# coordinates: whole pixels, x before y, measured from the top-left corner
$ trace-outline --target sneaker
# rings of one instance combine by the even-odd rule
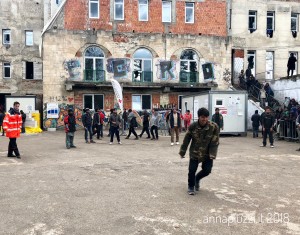
[[[108,143],[111,145],[114,143],[112,142]]]
[[[271,148],[274,148],[274,145],[270,145]]]
[[[195,195],[195,193],[194,188],[190,188],[189,186],[188,190],[188,194],[191,195]]]
[[[12,157],[16,157],[16,156],[12,154],[13,155],[8,155],[6,156],[11,158]]]
[[[90,140],[90,143],[96,143],[94,140]]]
[[[126,135],[125,139],[129,139],[128,135],[127,137]]]
[[[150,137],[146,137],[146,139],[150,139],[152,137],[148,136]]]
[[[89,143],[88,139],[87,141],[86,139],[86,143]]]
[[[266,145],[260,145],[260,147],[266,147]]]
[[[20,155],[16,155],[16,158],[21,159],[21,156]]]
[[[71,145],[73,146],[69,146],[72,148],[78,148],[74,145]]]
[[[171,145],[172,146],[175,144],[172,142]]]
[[[136,137],[135,140],[138,140],[139,138],[140,137]]]
[[[70,146],[67,146],[67,149],[70,149]]]
[[[151,140],[155,140],[155,138],[151,138]]]
[[[118,142],[118,144],[122,145],[122,142]]]
[[[176,142],[176,145],[179,145],[179,142]]]
[[[201,182],[197,181],[195,183],[195,191],[199,191],[200,187],[200,183]]]

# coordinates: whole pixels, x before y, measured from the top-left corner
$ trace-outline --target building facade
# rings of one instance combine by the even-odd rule
[[[115,79],[119,81],[123,89],[124,107],[139,110],[157,108],[180,107],[180,96],[204,90],[222,88],[227,87],[231,64],[231,51],[227,35],[227,1],[213,0],[192,2],[184,1],[137,0],[133,1],[121,0],[68,0],[63,2],[58,12],[44,29],[43,36],[43,61],[44,105],[51,103],[58,103],[63,111],[66,106],[74,106],[78,112],[87,107],[91,109],[101,108],[106,111],[116,106],[113,89],[110,80]],[[45,118],[45,127],[49,126],[51,122]]]
[[[234,82],[237,83],[237,78],[241,69],[247,70],[250,67],[252,74],[258,79],[262,81],[272,81],[287,76],[287,64],[290,53],[294,53],[297,58],[300,48],[299,21],[300,5],[299,1],[294,0],[288,1],[282,0],[262,0],[258,1],[254,0],[231,0],[229,8],[231,18],[229,26],[229,34],[232,39],[232,56],[233,60],[232,67]],[[296,63],[296,74],[299,73],[298,66],[299,62]]]

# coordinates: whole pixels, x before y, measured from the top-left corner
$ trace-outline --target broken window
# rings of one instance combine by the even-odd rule
[[[3,30],[2,31],[3,39],[3,43],[4,45],[8,45],[11,44],[11,30],[9,29],[5,29]]]
[[[133,81],[138,82],[152,82],[152,57],[153,57],[150,51],[144,48],[141,48],[136,51],[133,56],[134,60],[134,66],[133,77]]]
[[[29,31],[29,30],[27,31],[26,29],[25,34],[25,42],[26,46],[33,46],[33,31]]]
[[[4,62],[3,65],[3,77],[6,78],[11,78],[11,63],[7,62]]]
[[[139,3],[139,21],[148,21],[148,0],[140,0],[138,1]]]
[[[114,19],[117,20],[124,20],[124,0],[114,0],[114,10],[115,8],[114,15]]]
[[[104,54],[102,50],[98,47],[88,47],[85,53],[85,76],[84,80],[87,81],[94,81],[98,82],[101,81],[105,81],[104,61]]]
[[[275,13],[273,12],[267,12],[267,27],[266,31],[267,37],[268,37],[272,38],[273,37],[273,33],[275,28]]]
[[[132,95],[132,109],[137,110],[151,109],[151,105],[152,101],[151,103],[152,98],[151,95]]]
[[[32,62],[28,62],[27,60],[26,65],[26,75],[25,79],[34,79],[34,63]]]
[[[162,1],[162,22],[171,22],[171,1]]]
[[[84,100],[83,102],[84,106],[84,108],[88,108],[93,110],[98,109],[96,108],[103,109],[104,107],[104,95],[100,94],[87,94],[83,96]]]
[[[274,52],[272,51],[267,51],[266,54],[266,79],[268,80],[272,80],[274,75]]]
[[[99,18],[99,0],[89,0],[89,18]]]
[[[251,33],[257,29],[257,25],[256,21],[257,17],[257,12],[255,11],[249,11],[249,16],[248,29],[249,29]]]
[[[180,81],[183,82],[197,82],[198,80],[198,64],[199,58],[197,54],[192,50],[185,50],[181,53],[180,60]]]
[[[194,3],[192,3],[186,2],[185,5],[185,23],[194,23]]]

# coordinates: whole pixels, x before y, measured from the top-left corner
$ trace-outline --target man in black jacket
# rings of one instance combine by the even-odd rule
[[[148,136],[147,137],[148,139],[152,138],[150,137],[149,126],[149,121],[150,117],[147,111],[148,110],[144,110],[143,114],[142,118],[143,116],[143,128],[141,134],[139,135],[140,139],[145,131],[146,132]]]
[[[86,143],[95,143],[93,140],[92,122],[92,118],[89,108],[86,108],[85,110],[85,114],[83,114],[82,118],[82,122],[85,129],[85,137]],[[88,140],[88,134],[89,132],[90,142]]]
[[[273,141],[273,128],[275,124],[275,119],[273,115],[271,113],[271,109],[268,107],[265,108],[265,113],[262,117],[261,121],[263,132],[263,145],[262,143],[261,147],[266,147],[266,143],[267,135],[269,135],[270,147],[273,148],[274,148]]]
[[[251,116],[253,117],[251,117],[253,132],[253,138],[259,137],[258,136],[259,129],[260,123],[260,118],[261,118],[259,114],[258,115],[258,110],[255,110],[255,114]]]

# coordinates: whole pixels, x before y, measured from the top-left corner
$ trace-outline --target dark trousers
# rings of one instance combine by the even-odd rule
[[[259,127],[257,127],[253,126],[253,138],[258,137]]]
[[[129,132],[127,137],[130,137],[131,133],[137,138],[138,138],[138,136],[136,132],[135,131],[134,127],[130,126],[129,128]]]
[[[141,131],[140,137],[142,137],[143,133],[146,132],[148,136],[149,139],[150,137],[149,126],[143,126],[142,133]]]
[[[154,138],[158,139],[158,127],[153,125],[152,127],[151,125],[151,134],[153,139],[156,139]],[[154,132],[155,130],[155,134],[154,136]]]
[[[16,139],[17,138],[10,138],[8,149],[8,156],[12,156],[13,154],[14,152],[16,156],[19,156],[20,154],[17,146]]]
[[[101,136],[102,138],[103,137],[103,133],[102,132],[102,136],[101,135],[101,133],[102,125],[95,124],[97,125],[95,125],[96,129],[96,132],[93,133],[93,135],[97,134],[97,139],[101,138],[99,137]]]
[[[100,124],[99,127],[99,133],[101,138],[103,138],[103,124]],[[97,138],[99,138],[98,135]]]
[[[94,139],[92,138],[93,134],[92,127],[90,124],[90,126],[86,126],[85,129],[85,139],[87,142],[88,138],[88,134],[89,132],[89,136],[90,140]]]
[[[271,145],[273,145],[273,131],[272,131],[269,129],[265,129],[263,133],[263,144],[265,147],[267,138],[268,134],[269,136],[269,140]]]
[[[70,132],[66,133],[66,147],[69,148],[72,146],[74,146],[74,142],[73,144],[74,138],[74,132]]]
[[[119,128],[120,127],[117,127],[111,126],[110,133],[111,131],[110,136],[110,142],[113,142],[114,134],[116,135],[118,143],[119,141],[120,143]]]
[[[199,162],[199,161],[194,159],[190,159],[189,166],[188,180],[188,184],[189,188],[193,188],[195,185],[195,181],[199,181],[210,174],[213,166],[213,160],[209,158],[206,158],[202,163],[202,169],[197,175],[196,173],[198,168]]]
[[[25,133],[25,123],[22,123],[21,133]]]
[[[293,76],[294,70],[295,69],[292,69],[288,68],[287,72],[288,78],[291,70],[291,76]]]

